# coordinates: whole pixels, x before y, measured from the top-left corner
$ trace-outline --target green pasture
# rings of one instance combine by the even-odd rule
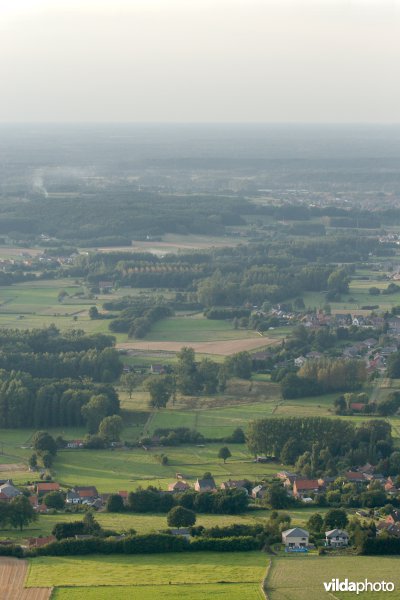
[[[251,330],[234,329],[231,321],[206,319],[201,313],[193,316],[176,316],[163,319],[154,324],[150,332],[145,339],[151,341],[171,341],[180,342],[188,344],[195,342],[202,342],[220,340],[227,340],[240,339],[252,337],[257,337],[257,333]]]
[[[246,478],[255,479],[271,475],[282,467],[272,463],[263,464],[254,462],[245,445],[237,444],[230,444],[232,456],[225,464],[217,457],[221,443],[206,443],[205,447],[185,446],[155,448],[147,451],[141,448],[135,448],[131,450],[72,450],[58,451],[53,470],[55,479],[65,486],[82,485],[95,485],[101,493],[128,489],[133,490],[140,486],[154,485],[166,489],[169,483],[174,482],[176,472],[182,473],[185,479],[192,483],[206,471],[211,471],[218,484],[230,478]],[[159,457],[162,453],[168,456],[168,464],[164,466],[160,464]]]
[[[156,555],[116,555],[110,556],[94,555],[78,557],[39,557],[30,560],[30,567],[26,583],[27,587],[82,586],[83,581],[85,586],[133,586],[146,585],[157,586],[172,585],[217,584],[223,581],[230,583],[260,583],[266,571],[267,559],[261,552],[233,553],[200,552],[198,553],[172,553]]]
[[[166,514],[159,513],[117,513],[99,512],[94,516],[103,528],[113,530],[119,533],[127,532],[133,528],[139,535],[168,529]],[[32,523],[21,531],[8,527],[0,530],[0,539],[13,539],[20,542],[30,537],[46,536],[50,535],[55,524],[61,522],[69,522],[83,519],[83,512],[60,512],[56,514],[40,514],[37,521]],[[211,514],[197,515],[196,525],[201,525],[205,527],[225,526],[237,523],[247,524],[262,523],[269,518],[270,512],[266,509],[249,512],[241,515],[215,515]],[[306,507],[303,518],[301,517],[302,509],[297,511],[300,516],[295,518],[298,524],[305,523],[313,512],[324,512],[315,508]]]
[[[340,600],[349,600],[355,597],[355,593],[336,592],[332,593],[326,593],[322,582],[328,582],[335,577],[341,580],[347,578],[351,581],[362,581],[367,579],[372,582],[387,581],[395,583],[395,591],[389,594],[384,592],[367,592],[359,596],[374,600],[383,600],[387,597],[400,600],[400,557],[395,556],[385,557],[343,556],[294,556],[276,557],[272,558],[272,565],[267,576],[266,589],[269,600],[316,600],[336,598]]]
[[[95,518],[103,528],[121,533],[128,532],[133,529],[139,534],[143,534],[165,530],[167,526],[166,514],[160,513],[110,513],[101,511],[96,513]],[[8,527],[0,529],[0,539],[13,539],[20,543],[30,537],[47,536],[51,534],[55,524],[61,522],[69,522],[83,519],[83,511],[77,512],[59,512],[55,514],[40,514],[37,521],[32,523],[21,531]],[[234,524],[263,524],[270,518],[270,512],[267,508],[258,510],[252,510],[240,515],[197,514],[196,524],[208,528],[218,526],[226,526]],[[307,505],[301,508],[289,509],[281,512],[291,514],[293,526],[305,526],[310,516],[316,513],[324,514],[328,508]]]
[[[379,309],[383,311],[389,310],[394,306],[400,305],[400,292],[392,294],[382,294],[382,291],[386,289],[392,280],[382,280],[377,272],[365,272],[358,271],[359,275],[350,282],[348,294],[343,294],[340,302],[334,301],[327,301],[325,292],[304,292],[303,297],[306,307],[311,309],[314,308],[322,307],[326,304],[330,305],[332,309],[342,311],[349,311],[353,312],[359,310],[362,306],[375,305],[379,305]],[[372,286],[381,290],[381,294],[376,296],[370,295],[369,290]],[[360,276],[370,277],[368,280],[360,279]],[[398,284],[400,282],[392,282]]]

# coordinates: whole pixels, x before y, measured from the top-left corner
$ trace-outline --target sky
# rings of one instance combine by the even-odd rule
[[[400,0],[196,0],[52,0],[0,0],[0,122],[158,122],[373,123],[400,123]]]

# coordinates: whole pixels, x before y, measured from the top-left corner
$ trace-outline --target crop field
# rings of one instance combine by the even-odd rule
[[[128,252],[148,252],[160,256],[181,251],[222,247],[233,246],[243,242],[243,238],[228,235],[223,237],[190,234],[190,236],[186,235],[173,234],[167,233],[162,236],[162,240],[158,241],[143,241],[135,240],[131,246],[97,248],[97,252],[115,252],[119,251]],[[94,249],[90,248],[87,250],[91,251]]]
[[[268,574],[266,590],[270,600],[316,600],[337,598],[339,600],[349,600],[356,595],[350,592],[334,592],[334,594],[325,592],[322,582],[329,582],[333,577],[342,580],[347,578],[351,581],[362,581],[367,579],[372,582],[385,581],[394,583],[396,589],[388,596],[395,600],[400,600],[400,557],[337,556],[333,557],[309,555],[311,556],[291,556],[272,559],[272,566]],[[370,600],[383,600],[388,597],[387,592],[369,592],[365,594]]]
[[[208,341],[204,342],[195,342],[191,340],[187,340],[186,342],[170,341],[132,340],[128,342],[118,343],[116,347],[127,350],[138,350],[150,352],[154,351],[175,352],[179,352],[182,346],[189,346],[193,348],[196,353],[201,354],[226,356],[243,351],[247,351],[258,350],[272,345],[276,345],[280,341],[267,337],[260,336],[252,338],[236,339]]]
[[[218,340],[225,340],[260,337],[257,333],[251,330],[235,329],[230,321],[226,320],[214,320],[205,318],[201,313],[189,316],[176,316],[163,319],[154,324],[150,333],[146,336],[146,340],[169,341],[173,341],[185,343],[190,342],[202,342]]]
[[[30,566],[26,587],[47,586],[51,587],[76,586],[82,587],[82,581],[87,586],[152,586],[221,584],[221,582],[247,584],[260,584],[266,571],[267,559],[261,552],[227,553],[203,552],[199,553],[171,553],[156,555],[118,555],[108,556],[94,555],[78,557],[39,557],[30,560]]]
[[[37,586],[29,589],[24,589],[24,584],[26,577],[28,566],[26,561],[7,557],[0,557],[0,588],[2,600],[49,600],[52,590],[50,585],[49,587]]]
[[[205,582],[201,584],[185,585],[167,585],[159,586],[155,585],[139,586],[110,586],[90,588],[79,587],[57,588],[52,596],[52,600],[108,600],[112,598],[116,600],[153,600],[157,597],[161,597],[165,600],[202,600],[206,597],[218,600],[265,600],[259,583],[239,584],[209,584]]]

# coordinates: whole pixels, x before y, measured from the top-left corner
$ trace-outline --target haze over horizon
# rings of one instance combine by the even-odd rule
[[[3,83],[0,101],[0,123],[124,123],[382,123],[400,123],[400,83],[394,74],[398,71],[400,0],[377,2],[354,0],[285,0],[281,1],[245,0],[169,0],[139,0],[108,2],[88,0],[51,3],[45,0],[0,0],[0,76]]]

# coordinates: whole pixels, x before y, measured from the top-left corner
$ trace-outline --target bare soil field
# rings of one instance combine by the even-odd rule
[[[2,600],[49,600],[52,592],[52,588],[24,588],[24,585],[28,569],[28,565],[27,561],[8,557],[0,557],[0,588]]]
[[[179,352],[183,346],[188,346],[193,348],[196,353],[227,356],[242,351],[250,351],[269,346],[279,344],[280,340],[273,339],[265,337],[233,340],[224,340],[208,342],[191,342],[145,341],[140,340],[118,343],[116,348],[127,350],[154,351]]]

